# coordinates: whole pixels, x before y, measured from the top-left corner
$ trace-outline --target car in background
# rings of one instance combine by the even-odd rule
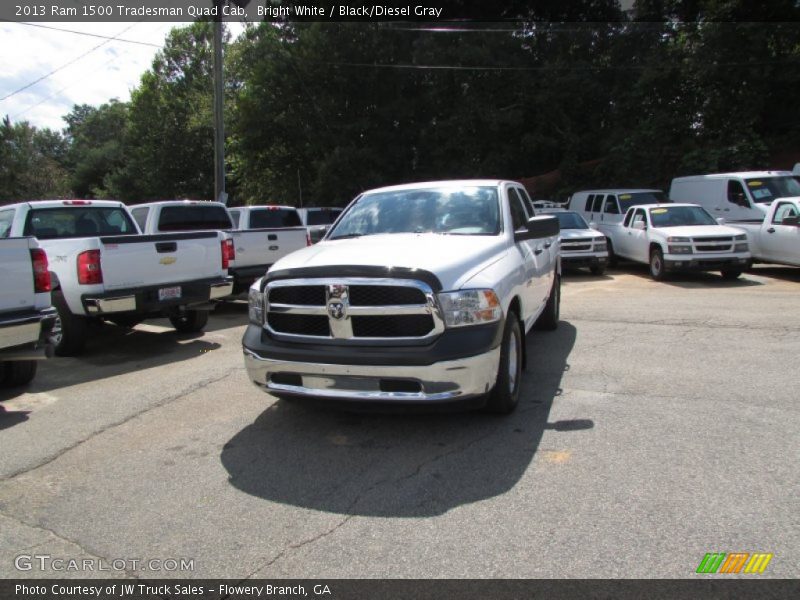
[[[308,232],[311,243],[316,243],[321,240],[344,209],[337,207],[310,207],[298,209],[302,221]]]
[[[608,252],[606,238],[603,234],[590,227],[583,217],[575,211],[569,211],[559,208],[539,209],[536,214],[543,215],[548,214],[557,218],[560,226],[560,240],[561,260],[563,268],[584,268],[588,267],[591,273],[598,276],[604,274],[608,261]]]
[[[795,266],[800,266],[800,198],[785,198],[777,201],[772,204],[764,220],[759,223],[744,223],[738,222],[732,225],[746,232],[753,259],[757,261]]]

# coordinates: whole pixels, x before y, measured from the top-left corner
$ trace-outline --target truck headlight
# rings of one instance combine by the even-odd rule
[[[743,234],[739,235],[735,235],[734,238],[735,241],[745,241],[747,240],[747,236],[746,234]]]
[[[736,243],[734,247],[734,252],[748,252],[749,248],[748,243],[744,242],[746,243]]]
[[[596,252],[607,251],[607,243],[605,237],[597,237],[599,238],[594,238],[593,243],[593,251]]]
[[[254,324],[262,327],[264,323],[264,305],[265,295],[261,290],[261,279],[259,279],[249,288],[248,299],[248,309],[249,321]]]
[[[668,245],[668,252],[671,254],[693,254],[692,245]]]
[[[456,327],[481,324],[499,321],[502,317],[502,309],[496,293],[490,289],[473,289],[441,293],[437,295],[447,327]]]
[[[668,237],[667,240],[668,243],[684,243],[688,244],[692,242],[691,238],[687,237]]]

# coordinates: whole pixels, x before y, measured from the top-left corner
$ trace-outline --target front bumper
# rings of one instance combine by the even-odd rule
[[[52,355],[52,347],[49,341],[49,334],[55,322],[57,314],[53,307],[37,311],[7,315],[0,319],[0,361],[11,360],[20,360],[41,359]]]
[[[561,258],[562,266],[567,268],[601,266],[606,266],[608,262],[608,256],[607,252],[599,253],[576,253],[574,254],[561,252]]]
[[[707,271],[733,269],[748,270],[752,264],[752,260],[749,254],[744,255],[712,256],[703,256],[696,254],[669,254],[664,256],[664,265],[667,270],[672,271]]]
[[[218,299],[231,295],[233,288],[233,277],[225,277],[216,279],[166,284],[130,290],[122,290],[107,292],[103,294],[88,294],[81,297],[86,314],[96,316],[120,313],[154,313],[173,308],[205,304],[212,300]],[[181,287],[181,296],[177,298],[159,300],[159,288]]]
[[[338,400],[402,403],[408,404],[443,403],[472,398],[488,393],[495,385],[500,357],[500,346],[475,356],[421,366],[357,365],[296,362],[266,358],[245,347],[244,357],[248,375],[255,385],[277,395]]]

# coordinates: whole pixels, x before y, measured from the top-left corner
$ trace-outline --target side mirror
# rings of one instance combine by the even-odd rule
[[[644,230],[646,229],[646,225],[644,221],[637,221],[633,223],[633,228],[637,230]]]
[[[592,229],[597,229],[597,225],[596,222],[593,221],[589,223],[589,227]]]
[[[560,232],[560,226],[557,218],[552,216],[540,216],[533,217],[527,221],[527,230],[515,232],[514,237],[515,242],[526,240],[539,239],[558,236]]]
[[[719,225],[724,225],[725,223],[725,219],[722,217],[718,217],[716,220]]]
[[[782,221],[782,225],[796,226],[800,226],[800,216],[796,215],[787,215]]]

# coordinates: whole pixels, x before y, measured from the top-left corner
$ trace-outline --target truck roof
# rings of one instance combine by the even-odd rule
[[[367,190],[363,193],[373,193],[378,192],[422,189],[434,187],[462,187],[491,186],[496,187],[503,183],[519,183],[511,180],[493,179],[466,179],[464,180],[448,180],[419,182],[397,185],[383,187]]]
[[[611,189],[594,189],[582,190],[578,191],[573,194],[586,193],[635,193],[658,192],[663,193],[663,190],[657,189],[633,188],[615,188]]]
[[[781,171],[776,170],[772,171],[757,171],[737,172],[697,175],[678,177],[674,178],[673,181],[677,181],[711,179],[715,179],[735,177],[748,178],[768,177],[779,176],[791,176],[794,174],[789,171]]]
[[[179,199],[172,200],[166,200],[156,201],[132,205],[131,208],[138,207],[162,206],[187,205],[212,205],[226,207],[223,203],[215,201],[207,200]]]

